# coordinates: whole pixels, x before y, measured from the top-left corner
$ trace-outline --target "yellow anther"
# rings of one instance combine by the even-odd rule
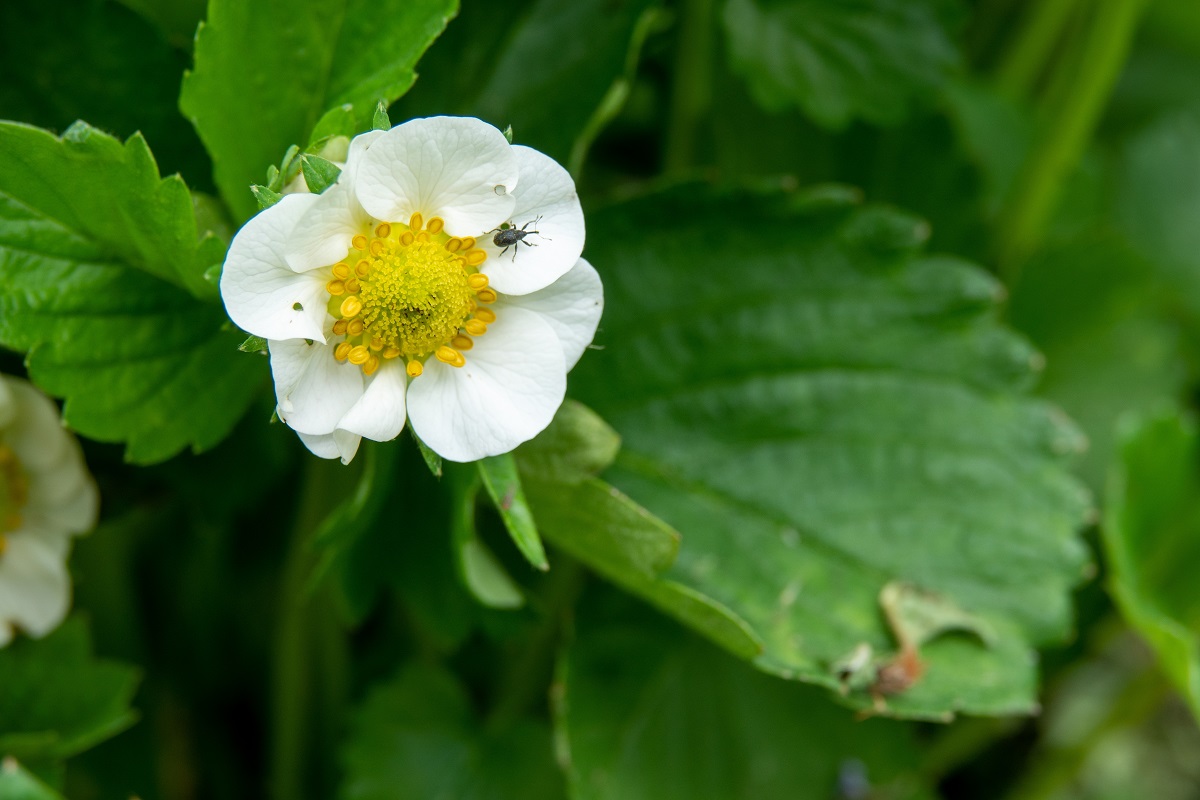
[[[496,313],[490,309],[484,308],[478,308],[474,313],[475,318],[489,324],[494,323],[496,319]]]
[[[360,278],[364,278],[368,275],[370,268],[370,262],[364,259],[358,262],[355,267],[355,274]]]
[[[474,273],[476,274],[469,275],[467,279],[468,285],[474,290],[478,290],[486,288],[488,286],[489,282],[488,276],[482,273]]]
[[[352,295],[343,300],[340,306],[340,313],[345,319],[350,319],[356,316],[362,309],[363,305],[361,300],[356,296]]]
[[[347,330],[350,336],[356,337],[362,334],[365,327],[364,321],[361,319],[354,319],[349,321]]]
[[[349,277],[350,273],[350,268],[345,262],[340,262],[334,265],[332,272],[335,277],[343,280]]]
[[[397,347],[389,346],[383,350],[382,355],[384,359],[392,359],[396,358],[400,355],[400,351]]]
[[[352,346],[349,352],[348,359],[352,364],[359,365],[365,364],[370,357],[370,353],[367,347],[362,345]]]
[[[441,361],[455,367],[462,367],[465,363],[465,359],[461,353],[450,347],[446,346],[440,346],[435,353],[436,357]]]
[[[384,343],[380,337],[373,337],[369,343],[370,350],[379,351],[383,350]]]
[[[459,333],[450,340],[452,346],[459,350],[466,351],[472,349],[473,345],[473,340],[468,336]]]
[[[385,222],[378,225],[375,230],[375,235],[380,238],[386,238],[390,235],[391,229],[391,225]]]
[[[494,303],[497,299],[497,294],[492,288],[485,288],[477,291],[476,294],[478,300],[484,303]]]
[[[353,294],[357,294],[361,288],[359,280],[356,278],[351,278],[344,282],[346,292]]]
[[[367,247],[367,237],[361,234],[353,236],[352,243],[352,247],[357,250],[361,251],[365,251]]]
[[[364,374],[370,375],[377,371],[381,363],[378,357],[371,355],[362,367]]]
[[[409,227],[414,231],[419,231],[423,226],[423,215],[419,212],[415,212],[411,217],[409,223]]]
[[[399,241],[401,245],[406,247],[411,245],[414,241],[415,237],[412,231],[405,231],[399,236]]]
[[[327,292],[332,296],[339,296],[346,293],[346,287],[344,282],[340,280],[331,280],[326,285]]]
[[[423,367],[422,363],[416,360],[410,360],[406,366],[406,371],[409,376],[414,378],[420,376],[423,371]]]
[[[341,342],[336,348],[334,354],[335,358],[339,361],[345,361],[348,357],[353,347],[349,342]]]
[[[485,261],[487,257],[487,253],[482,250],[472,250],[467,253],[466,258],[467,264],[470,266],[477,266]]]
[[[384,241],[380,239],[375,239],[370,244],[369,250],[372,255],[377,257],[383,254],[385,247]]]
[[[481,336],[487,332],[487,324],[477,319],[472,319],[466,321],[463,325],[467,332],[474,336]]]
[[[336,321],[333,326],[333,333],[336,335],[342,335],[346,333],[348,325],[348,321],[344,319]]]
[[[445,249],[451,253],[454,253],[460,250],[462,246],[462,240],[452,236],[444,245]]]
[[[415,240],[419,242],[428,242],[430,238],[430,235],[428,231],[419,231],[415,236]]]
[[[444,220],[438,217],[435,217],[430,219],[427,226],[427,230],[432,234],[438,234],[444,229]]]
[[[469,250],[474,247],[476,243],[476,239],[473,237],[466,237],[462,239],[462,250]]]

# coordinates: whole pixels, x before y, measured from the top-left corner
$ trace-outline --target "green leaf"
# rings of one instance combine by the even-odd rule
[[[836,688],[835,665],[864,643],[881,653],[898,647],[877,607],[881,587],[898,580],[940,595],[996,632],[990,646],[973,637],[941,636],[920,653],[928,665],[923,681],[888,701],[892,714],[942,719],[958,710],[981,714],[1028,713],[1036,708],[1035,647],[1064,638],[1071,626],[1071,588],[1082,576],[1086,553],[1075,535],[1088,509],[1087,494],[1065,466],[1081,445],[1077,430],[1055,409],[1024,396],[1038,359],[1026,342],[995,322],[1000,286],[979,268],[955,259],[920,255],[926,225],[901,213],[835,199],[723,193],[685,187],[594,213],[588,224],[606,234],[589,242],[589,257],[605,274],[606,312],[601,351],[589,354],[572,373],[572,390],[607,419],[622,436],[623,450],[605,478],[684,534],[679,556],[664,576],[728,607],[765,642],[760,668]]]
[[[6,800],[65,800],[60,794],[44,784],[20,766],[14,759],[6,758],[0,764],[0,796]]]
[[[515,454],[521,473],[541,480],[569,483],[578,483],[587,477],[596,475],[611,464],[616,457],[620,447],[620,438],[602,418],[584,405],[568,399],[560,408],[549,427],[533,440],[519,448]]]
[[[521,591],[495,556],[478,537],[475,519],[480,480],[479,475],[469,467],[455,467],[450,474],[451,501],[452,507],[451,536],[454,543],[460,580],[478,601],[491,608],[510,609],[522,607],[525,601]]]
[[[223,439],[253,399],[266,375],[265,363],[241,357],[236,349],[240,339],[217,304],[201,302],[174,284],[182,284],[211,297],[217,288],[204,277],[204,268],[220,261],[225,246],[213,236],[196,242],[190,196],[178,178],[160,182],[144,143],[136,137],[123,147],[102,133],[77,125],[63,141],[22,125],[0,124],[0,140],[5,152],[23,154],[0,172],[0,344],[28,353],[30,377],[46,392],[66,398],[64,420],[81,433],[102,441],[126,441],[126,458],[139,464],[164,460],[185,448],[207,449]]]
[[[661,574],[674,561],[679,545],[679,533],[613,487],[597,478],[567,483],[527,478],[527,489],[539,528],[549,541],[618,585],[636,594],[720,643],[732,652],[748,659],[759,655],[763,648],[758,637],[738,615],[719,602],[678,582],[662,578]]]
[[[315,123],[327,110],[347,103],[354,107],[360,130],[370,126],[378,98],[394,101],[411,86],[415,78],[414,65],[457,10],[457,0],[332,0],[268,0],[248,4],[237,0],[210,0],[208,18],[196,35],[195,68],[185,76],[179,106],[192,121],[213,158],[216,182],[224,198],[241,220],[254,214],[255,207],[247,187],[261,179],[262,172],[290,144],[308,142]]]
[[[0,651],[0,682],[5,688],[0,694],[0,753],[23,760],[44,762],[65,759],[115,735],[133,724],[137,715],[128,706],[139,681],[138,670],[118,663],[99,660],[92,655],[90,638],[83,621],[71,618],[47,638],[39,640],[21,639]]]
[[[356,717],[343,756],[346,775],[338,796],[343,800],[392,800],[396,798],[453,798],[457,800],[566,800],[562,777],[554,763],[550,733],[543,723],[525,719],[507,729],[495,730],[484,727],[473,713],[467,694],[451,675],[434,667],[413,665],[369,695]]]
[[[318,194],[323,192],[336,182],[341,173],[341,169],[326,159],[310,154],[302,154],[300,158],[301,169],[306,183],[310,191]]]
[[[769,111],[796,105],[822,126],[839,129],[856,117],[882,125],[902,120],[913,99],[936,89],[961,60],[949,30],[956,17],[956,3],[940,0],[726,0],[723,17],[732,68],[746,79],[757,101]]]
[[[1195,565],[1200,562],[1200,439],[1194,418],[1169,410],[1127,420],[1109,484],[1109,502],[1102,531],[1109,568],[1109,589],[1126,619],[1153,647],[1167,673],[1185,697],[1195,715],[1200,719],[1200,594],[1195,585]]]
[[[620,110],[628,94],[641,45],[658,15],[660,3],[655,0],[541,0],[507,7],[500,15],[490,4],[465,4],[462,14],[423,59],[421,79],[393,112],[404,117],[456,112],[480,117],[502,129],[513,127],[518,144],[530,145],[577,171],[588,145],[602,127]]]
[[[550,568],[522,486],[515,459],[511,453],[479,460],[477,464],[483,483],[515,545],[530,564],[543,571]]]
[[[0,176],[0,195],[5,196],[83,236],[127,264],[187,290],[198,297],[215,298],[218,289],[202,277],[208,267],[223,260],[226,244],[209,232],[197,230],[192,198],[180,177],[161,178],[147,143],[137,134],[124,143],[80,121],[73,125],[59,138],[46,131],[18,123],[0,122],[0,153],[4,154]]]
[[[859,721],[815,689],[762,674],[663,619],[635,609],[597,609],[597,602],[585,603],[574,641],[566,652],[561,671],[567,687],[556,716],[557,731],[566,760],[573,800],[736,798],[777,798],[823,800],[835,797],[932,797],[920,786],[914,766],[919,760],[912,731],[902,724],[884,720]],[[853,782],[859,793],[839,792]]]

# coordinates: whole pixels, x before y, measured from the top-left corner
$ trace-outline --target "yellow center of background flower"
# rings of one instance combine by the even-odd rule
[[[445,233],[442,219],[430,219],[427,226],[419,213],[412,216],[408,224],[379,222],[370,234],[355,235],[347,259],[334,265],[326,288],[330,295],[328,310],[336,319],[332,333],[346,338],[334,348],[335,358],[361,367],[367,376],[379,369],[382,361],[404,357],[408,374],[414,378],[422,373],[424,361],[432,356],[456,368],[466,364],[462,352],[473,348],[472,336],[482,336],[496,317],[492,310],[480,306],[494,302],[498,297],[478,268],[488,257],[471,236],[460,240]]]
[[[7,548],[7,541],[4,534],[17,530],[22,524],[21,512],[28,501],[28,479],[20,462],[10,447],[0,444],[0,557]]]

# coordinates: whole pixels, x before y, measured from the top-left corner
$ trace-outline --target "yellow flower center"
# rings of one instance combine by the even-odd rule
[[[17,530],[22,524],[21,512],[28,500],[28,479],[20,462],[10,447],[0,443],[0,557],[7,548],[7,540],[5,534]]]
[[[462,353],[473,346],[472,336],[482,336],[496,317],[493,311],[480,305],[495,302],[497,293],[488,287],[488,278],[477,270],[488,257],[472,237],[460,239],[445,232],[443,220],[433,217],[426,226],[419,212],[407,224],[380,222],[367,233],[355,235],[347,259],[334,265],[326,288],[330,295],[328,309],[336,318],[333,333],[346,338],[334,348],[335,358],[361,367],[366,375],[374,374],[383,360],[404,357],[410,377],[420,376],[425,361],[431,356],[458,368],[466,363]]]

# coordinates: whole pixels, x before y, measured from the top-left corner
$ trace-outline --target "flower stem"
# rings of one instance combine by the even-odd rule
[[[1007,51],[996,71],[996,85],[1004,92],[1013,97],[1028,98],[1032,93],[1038,79],[1045,70],[1065,32],[1072,17],[1078,6],[1078,0],[1041,0],[1028,6],[1025,17],[1011,48]]]
[[[344,697],[345,639],[331,604],[322,592],[310,592],[309,581],[314,565],[314,555],[310,545],[313,532],[346,494],[339,490],[350,471],[338,464],[306,457],[298,510],[281,578],[271,690],[270,796],[279,800],[290,800],[322,794],[316,787],[333,778],[319,773],[325,762],[312,756],[314,734],[311,723],[316,716],[328,724],[340,711]]]
[[[996,251],[1002,272],[1011,284],[1017,277],[1021,263],[1039,244],[1044,228],[1055,207],[1063,183],[1081,158],[1125,60],[1145,0],[1107,0],[1092,6],[1090,20],[1072,49],[1060,62],[1046,103],[1043,124],[997,222],[996,233]]]
[[[712,102],[712,49],[714,33],[715,11],[713,0],[682,0],[679,12],[681,16],[676,51],[676,59],[664,157],[664,172],[670,176],[682,173],[697,165],[698,153],[697,135],[709,113]]]

